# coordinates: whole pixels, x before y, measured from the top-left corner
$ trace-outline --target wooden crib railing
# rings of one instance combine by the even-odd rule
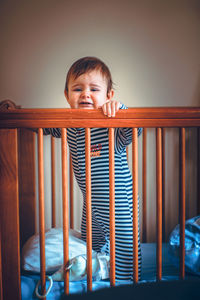
[[[184,279],[185,273],[184,263],[185,243],[185,149],[185,127],[198,127],[198,147],[199,147],[200,108],[191,107],[157,108],[132,108],[118,112],[116,118],[107,118],[98,110],[48,109],[20,109],[12,107],[0,112],[0,188],[1,206],[0,213],[1,219],[0,286],[0,293],[3,299],[20,299],[20,240],[19,205],[24,208],[23,214],[29,210],[33,211],[33,217],[27,222],[27,232],[24,237],[25,241],[35,229],[35,211],[33,207],[35,203],[35,186],[29,182],[35,182],[33,178],[22,178],[20,173],[23,165],[23,169],[28,168],[33,170],[31,177],[35,173],[33,160],[29,161],[22,160],[23,154],[28,151],[33,158],[34,146],[26,145],[19,139],[32,139],[32,145],[34,144],[33,132],[24,132],[22,128],[38,128],[38,161],[39,195],[39,218],[41,269],[41,281],[42,293],[45,293],[45,229],[44,206],[44,177],[43,154],[43,128],[62,128],[62,182],[63,204],[63,231],[64,253],[64,266],[68,260],[68,238],[69,224],[67,159],[66,128],[70,127],[85,128],[86,184],[87,222],[87,276],[88,290],[92,290],[92,243],[91,220],[91,177],[90,154],[90,128],[104,127],[109,128],[109,152],[110,186],[110,242],[111,246],[110,259],[110,280],[111,286],[115,286],[115,216],[114,209],[115,205],[114,168],[114,127],[133,127],[132,158],[133,190],[133,272],[134,282],[138,283],[138,246],[137,242],[138,230],[138,213],[137,206],[138,184],[138,149],[137,128],[143,126],[143,241],[146,237],[146,128],[156,128],[156,152],[157,222],[157,279],[162,280],[162,260],[163,200],[164,196],[163,191],[164,186],[163,159],[164,128],[171,127],[179,128],[180,136],[180,176],[179,185],[180,193],[179,197],[180,201],[179,207],[181,235],[180,268],[180,278]],[[54,152],[54,138],[52,138],[52,226],[55,227],[55,203]],[[65,294],[69,293],[69,274],[65,271]],[[73,227],[73,205],[71,200],[70,209],[70,226]],[[20,197],[22,189],[29,190],[28,198]],[[73,201],[72,184],[72,175],[70,185],[70,197]],[[199,184],[198,185],[198,213],[200,213]],[[198,184],[200,165],[199,152],[198,148]],[[26,185],[21,189],[20,184]],[[20,134],[19,127],[24,134]],[[29,200],[31,194],[33,199]]]

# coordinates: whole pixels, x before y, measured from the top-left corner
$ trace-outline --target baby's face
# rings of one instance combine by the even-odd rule
[[[95,109],[101,107],[107,100],[111,100],[113,96],[113,89],[107,95],[107,82],[106,78],[102,75],[100,71],[96,70],[80,75],[78,78],[74,79],[73,77],[69,79],[68,89],[68,93],[65,92],[65,95],[69,104],[70,104],[71,108]]]

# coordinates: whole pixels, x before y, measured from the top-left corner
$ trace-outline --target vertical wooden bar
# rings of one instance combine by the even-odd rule
[[[143,128],[143,142],[142,157],[143,155],[142,164],[142,183],[143,199],[142,216],[142,242],[145,243],[147,242],[147,211],[146,194],[146,187],[147,183],[146,176],[146,158],[147,154],[146,145],[146,141],[147,129],[145,128]]]
[[[133,187],[133,280],[136,284],[138,281],[139,276],[138,271],[138,137],[137,139],[138,132],[137,128],[133,128],[132,137],[132,167]]]
[[[39,227],[40,247],[40,267],[41,287],[41,293],[43,296],[46,292],[46,279],[45,268],[46,270],[45,263],[45,226],[44,197],[44,170],[43,149],[43,129],[39,127],[38,132],[38,180],[39,190],[38,188],[39,194]]]
[[[197,131],[197,215],[200,215],[200,129],[198,126]]]
[[[180,136],[180,152],[179,179],[179,194],[180,192],[179,199],[179,209],[180,229],[180,273],[179,275],[181,279],[184,279],[185,275],[185,128],[180,128],[179,132]]]
[[[51,136],[51,172],[52,190],[52,228],[55,228],[56,226],[56,204],[55,187],[55,137]]]
[[[127,145],[126,150],[127,162],[129,161],[129,150]]]
[[[162,216],[163,220],[162,223],[162,240],[164,243],[166,239],[166,235],[165,224],[166,223],[165,216],[165,128],[163,128],[161,129],[162,137]]]
[[[115,174],[114,167],[115,169],[114,152],[114,128],[109,128],[109,183],[110,203],[110,284],[111,286],[115,286]]]
[[[157,201],[156,205],[157,225],[157,280],[161,280],[162,278],[162,135],[161,128],[157,128],[156,131],[156,191],[157,191],[156,195]]]
[[[91,139],[90,128],[86,128],[85,131],[85,152],[86,164],[85,168],[86,176],[86,218],[87,238],[87,288],[90,292],[92,289],[92,228],[91,207],[91,172],[90,147]]]
[[[72,159],[71,152],[70,154],[70,228],[74,229],[74,200],[73,187],[74,183],[73,176],[73,172]]]
[[[61,132],[62,144],[62,188],[63,208],[63,248],[64,266],[66,265],[69,259],[69,247],[68,242],[69,230],[68,213],[69,215],[68,202],[68,186],[67,165],[67,135],[66,128],[62,128]],[[64,288],[65,294],[69,294],[69,272],[64,272]]]
[[[18,184],[18,158],[17,129],[1,129],[0,132],[0,195],[1,199],[0,220],[0,226],[2,245],[1,244],[2,256],[2,275],[3,295],[3,299],[11,299],[20,300],[21,298],[20,262],[20,244],[19,221],[19,207]]]
[[[35,181],[36,177],[35,164],[35,133],[30,130],[21,127],[18,131],[18,144],[19,166],[19,203],[20,225],[20,243],[21,249],[24,244],[31,236],[35,234],[36,230],[36,188]]]
[[[0,299],[3,300],[3,294],[2,279],[2,260],[1,255],[2,257],[1,252],[2,252],[1,247],[1,230],[0,232]]]

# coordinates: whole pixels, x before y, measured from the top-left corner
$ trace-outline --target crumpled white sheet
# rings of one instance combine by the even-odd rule
[[[45,251],[46,271],[47,275],[56,272],[53,276],[53,280],[59,281],[63,280],[63,233],[62,228],[52,228],[45,233]],[[80,232],[70,229],[69,234],[69,261],[68,265],[73,265],[70,269],[70,281],[82,280],[86,278],[86,243],[80,239],[81,235]],[[39,236],[40,235],[36,234],[29,239],[25,244],[22,251],[22,256],[21,260],[22,264],[22,269],[26,271],[30,271],[36,273],[40,273],[40,255],[39,240]],[[109,257],[102,253],[98,254],[93,250],[92,253],[93,277],[94,280],[105,279],[109,278]]]
[[[100,280],[109,278],[109,257],[104,254],[98,253],[93,253],[92,258],[92,279],[95,280]],[[86,255],[79,255],[69,260],[69,274],[70,281],[75,281],[86,280],[87,278],[87,259]],[[64,270],[63,265],[57,272],[52,275],[52,279],[55,281],[63,281],[64,279]]]

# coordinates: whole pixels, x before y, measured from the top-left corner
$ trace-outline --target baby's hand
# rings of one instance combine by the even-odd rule
[[[114,100],[110,100],[108,101],[102,105],[102,109],[105,116],[106,115],[109,117],[114,117],[117,111],[119,110],[120,106],[120,102]]]

